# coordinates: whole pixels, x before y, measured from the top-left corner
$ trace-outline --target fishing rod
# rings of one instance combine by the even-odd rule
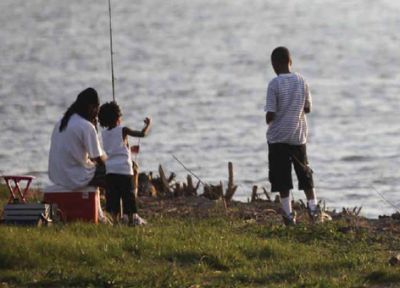
[[[113,100],[115,103],[115,85],[114,66],[114,62],[113,55],[114,57],[113,47],[112,28],[112,17],[111,0],[108,0],[109,21],[110,49],[111,66],[111,70],[112,90]],[[136,162],[137,160],[139,151],[138,150],[135,154],[135,158],[134,161]],[[137,146],[139,147],[140,145],[140,139],[139,137]]]
[[[112,17],[111,4],[111,0],[108,0],[109,12],[109,25],[110,43],[110,49],[111,67],[111,72],[112,86],[112,90],[113,100],[115,103],[115,82],[114,71],[114,67],[113,54],[114,56],[113,49],[112,30]]]

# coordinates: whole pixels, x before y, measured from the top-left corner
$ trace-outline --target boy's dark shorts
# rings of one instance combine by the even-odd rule
[[[293,145],[281,143],[268,143],[269,151],[268,155],[269,163],[269,180],[271,184],[271,191],[276,192],[287,191],[293,189],[292,172],[292,164],[294,167],[298,181],[298,190],[306,190],[314,188],[312,169],[308,166],[308,162],[305,144],[301,145]]]
[[[134,181],[132,175],[112,174],[107,174],[106,177],[107,182],[106,197],[106,211],[113,214],[116,214],[120,212],[120,200],[122,199],[123,208],[124,214],[136,213],[137,211],[134,192]]]

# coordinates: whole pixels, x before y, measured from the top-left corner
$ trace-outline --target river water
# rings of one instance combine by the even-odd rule
[[[121,0],[112,2],[116,98],[123,110],[125,125],[141,130],[144,117],[151,116],[154,122],[152,133],[140,142],[141,150],[138,160],[143,171],[156,171],[159,164],[178,175],[178,180],[183,180],[188,172],[170,155],[175,156],[204,181],[214,183],[227,179],[227,162],[233,161],[235,169],[235,181],[240,185],[235,198],[245,200],[249,199],[252,184],[267,187],[267,155],[263,106],[265,101],[266,83],[274,76],[269,60],[271,49],[281,45],[289,47],[293,55],[293,69],[307,77],[313,95],[314,111],[309,115],[310,133],[308,151],[319,197],[331,208],[362,206],[363,215],[370,217],[392,213],[400,204],[400,115],[399,111],[400,69],[399,47],[400,3],[387,0],[351,0],[347,1],[297,0],[283,2],[279,0],[170,0]],[[0,5],[1,68],[0,87],[0,174],[25,173],[37,175],[35,183],[39,188],[48,184],[47,167],[50,134],[54,125],[81,90],[89,86],[97,88],[102,102],[112,100],[107,0],[92,0],[1,0]],[[296,189],[292,192],[295,198],[305,197]]]

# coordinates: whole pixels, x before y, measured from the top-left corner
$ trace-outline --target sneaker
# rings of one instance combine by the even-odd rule
[[[111,226],[113,225],[113,221],[106,215],[103,214],[101,218],[100,216],[98,219],[99,223],[107,225],[111,225]]]
[[[127,214],[124,214],[122,218],[121,219],[122,224],[128,224],[129,222],[129,218]]]
[[[294,211],[288,215],[282,214],[282,218],[285,225],[286,226],[292,226],[296,225],[296,215],[297,215],[295,211]]]
[[[130,224],[133,226],[142,226],[147,224],[147,221],[139,216],[140,215],[135,214],[133,217],[133,222]]]

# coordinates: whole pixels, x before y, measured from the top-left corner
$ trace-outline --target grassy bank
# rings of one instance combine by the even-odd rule
[[[143,227],[109,226],[78,223],[48,227],[22,227],[0,226],[0,287],[192,287],[395,287],[400,281],[400,267],[388,265],[388,258],[396,251],[400,251],[398,234],[390,232],[375,233],[366,228],[350,226],[347,221],[336,221],[320,225],[302,224],[295,227],[285,228],[280,222],[261,225],[254,221],[247,221],[239,218],[223,216],[206,218],[165,216],[158,215],[149,219],[150,225]]]

